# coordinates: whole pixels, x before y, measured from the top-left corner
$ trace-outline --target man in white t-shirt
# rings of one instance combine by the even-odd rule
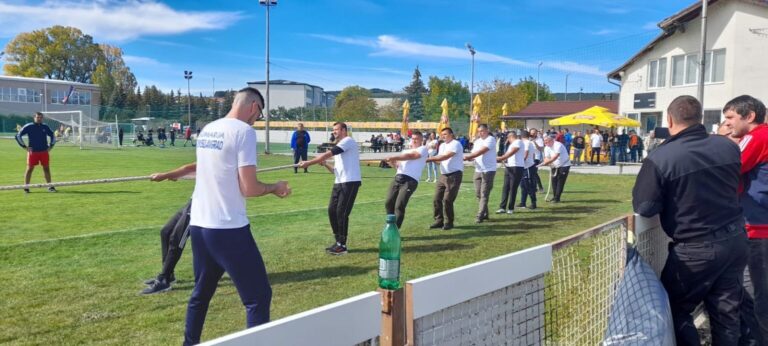
[[[525,158],[529,155],[528,150],[517,136],[516,132],[512,131],[507,136],[507,151],[501,156],[496,159],[504,163],[505,169],[504,182],[502,192],[502,198],[497,214],[507,213],[508,214],[513,214],[516,200],[517,192],[523,177],[523,172],[525,164]]]
[[[262,257],[252,236],[245,206],[245,198],[273,194],[279,197],[285,197],[291,193],[286,181],[280,181],[275,184],[264,184],[257,179],[257,166],[256,134],[251,125],[261,114],[264,100],[257,89],[245,88],[236,93],[231,111],[223,118],[208,124],[199,135],[196,150],[197,156],[196,165],[189,165],[167,173],[152,175],[152,181],[174,180],[190,173],[189,167],[195,167],[196,182],[192,200],[189,229],[192,240],[195,285],[188,303],[184,345],[190,345],[199,343],[209,303],[224,272],[228,273],[238,292],[246,311],[246,323],[249,328],[268,322],[270,318],[271,289]]]
[[[331,194],[328,210],[329,218],[336,242],[325,250],[332,255],[342,255],[347,253],[347,244],[349,219],[361,182],[359,151],[357,142],[348,135],[347,125],[341,121],[333,124],[333,134],[337,142],[331,149],[311,160],[299,162],[299,167],[304,168],[314,164],[319,164],[323,166],[335,175],[335,179]],[[334,166],[330,167],[324,162],[332,156],[334,157]]]
[[[541,132],[536,129],[530,129],[530,140],[534,145],[536,149],[534,152],[534,160],[535,166],[531,170],[531,174],[535,184],[539,190],[543,191],[543,185],[540,176],[538,172],[538,166],[542,160],[542,156],[544,149],[544,141]]]
[[[517,206],[519,208],[527,208],[534,211],[537,207],[537,199],[536,195],[537,187],[531,172],[536,169],[534,158],[532,153],[536,151],[536,148],[534,144],[530,139],[530,135],[527,131],[523,131],[522,136],[522,147],[527,149],[527,153],[524,159],[524,164],[523,175],[521,183],[521,188],[522,192],[521,201]],[[530,206],[526,204],[529,197],[530,197],[531,202]]]
[[[478,212],[476,218],[476,223],[481,223],[485,220],[489,219],[488,212],[488,201],[493,184],[497,168],[496,155],[496,138],[490,134],[487,124],[479,124],[477,130],[479,137],[474,141],[471,153],[464,156],[464,161],[474,161],[475,171],[473,178],[477,198],[479,202]]]
[[[552,172],[551,177],[551,187],[552,185],[554,195],[551,202],[555,203],[559,203],[562,192],[570,170],[571,162],[565,147],[562,143],[555,141],[553,137],[549,136],[545,138],[545,159],[539,166],[551,165]]]
[[[439,162],[441,174],[436,185],[435,195],[433,201],[433,213],[435,221],[430,227],[431,229],[440,228],[444,230],[449,230],[453,228],[454,224],[454,211],[453,204],[458,194],[463,176],[463,148],[459,141],[455,140],[454,134],[451,128],[445,128],[440,132],[443,142],[439,147],[438,156],[428,157],[427,162]]]
[[[592,151],[591,150],[590,164],[600,164],[600,154],[603,143],[603,138],[598,129],[594,129],[592,134],[589,138]],[[597,161],[595,161],[595,156],[597,157]]]
[[[405,150],[399,155],[393,156],[386,159],[390,166],[396,167],[397,172],[390,186],[388,195],[385,205],[387,214],[395,214],[397,226],[400,229],[404,220],[405,210],[410,197],[416,190],[428,157],[429,156],[427,146],[424,145],[424,138],[422,133],[418,131],[414,131],[411,136],[411,149]]]

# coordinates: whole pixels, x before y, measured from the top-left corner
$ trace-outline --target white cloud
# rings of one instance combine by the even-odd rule
[[[149,66],[155,66],[157,67],[162,66],[166,66],[166,65],[152,58],[140,56],[123,55],[123,59],[126,64],[131,65],[135,64]]]
[[[328,35],[313,34],[314,37],[334,42],[373,48],[374,50],[371,54],[375,56],[406,57],[421,57],[468,60],[472,57],[466,49],[449,46],[442,46],[415,42],[388,35],[380,35],[376,39],[366,38],[351,38]],[[553,69],[568,72],[599,76],[605,76],[608,72],[602,71],[598,67],[567,61],[546,61],[543,66]],[[491,62],[531,68],[535,68],[538,63],[523,61],[487,52],[477,51],[475,59],[479,61]]]
[[[618,33],[618,30],[610,29],[600,29],[602,30],[595,31],[591,33],[591,34],[599,36],[605,36],[614,34]]]
[[[658,26],[656,22],[648,22],[642,26],[642,29],[647,31],[656,30],[658,29]]]
[[[123,2],[105,1],[89,2],[69,0],[55,1],[48,0],[38,5],[20,4],[0,2],[0,36],[10,37],[19,33],[56,25],[61,25],[77,27],[85,33],[101,39],[116,41],[126,41],[152,35],[174,35],[196,30],[211,30],[222,29],[244,18],[240,12],[199,12],[175,10],[167,5],[150,0],[146,1],[132,0]]]

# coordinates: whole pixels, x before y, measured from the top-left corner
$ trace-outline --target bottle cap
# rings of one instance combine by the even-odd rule
[[[392,223],[396,221],[396,216],[393,214],[387,214],[386,218],[386,222],[388,222]]]

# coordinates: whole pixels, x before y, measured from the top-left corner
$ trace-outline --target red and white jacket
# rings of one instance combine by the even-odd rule
[[[739,143],[741,150],[741,175],[740,198],[746,222],[747,233],[750,239],[759,239],[768,238],[768,124],[761,124],[744,136]]]

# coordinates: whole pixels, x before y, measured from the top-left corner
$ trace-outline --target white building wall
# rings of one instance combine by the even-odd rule
[[[768,88],[765,82],[768,77],[768,71],[762,62],[768,55],[768,37],[764,38],[750,33],[748,27],[768,27],[768,8],[737,1],[721,1],[710,7],[708,13],[708,32],[706,50],[726,49],[724,82],[705,84],[704,110],[721,110],[726,102],[741,94],[748,93],[760,98],[768,98]],[[661,113],[660,126],[667,126],[666,115],[666,108],[674,98],[683,95],[697,96],[697,85],[681,86],[672,86],[672,56],[694,53],[700,52],[701,21],[698,19],[687,23],[685,32],[678,32],[662,41],[633,64],[628,66],[622,79],[622,86],[620,95],[619,112],[625,115],[633,113]],[[661,88],[648,88],[649,62],[662,57],[667,57],[667,66],[665,86]],[[634,97],[636,93],[656,92],[656,104],[655,108],[634,109]]]

